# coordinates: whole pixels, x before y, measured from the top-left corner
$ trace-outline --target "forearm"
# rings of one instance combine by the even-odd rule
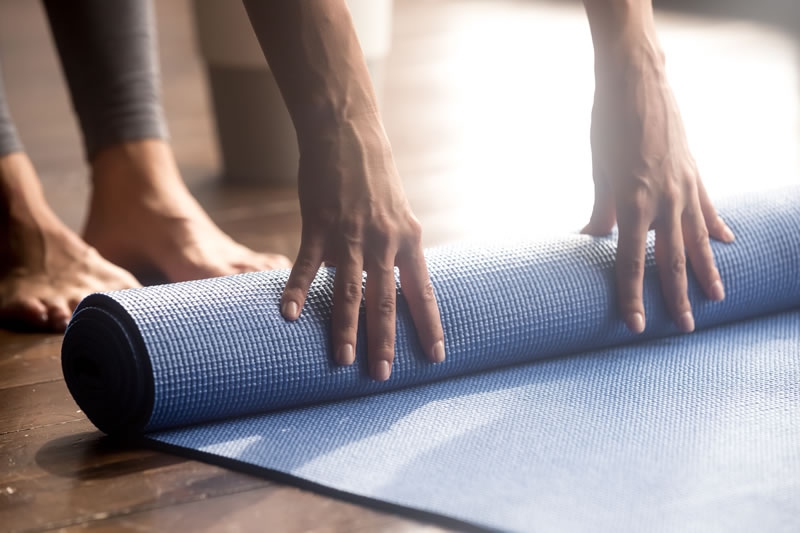
[[[267,60],[278,84],[296,127],[301,146],[309,136],[316,136],[328,129],[334,130],[355,121],[377,116],[377,105],[368,70],[345,0],[244,0],[245,5]]]
[[[633,65],[646,63],[660,68],[664,62],[664,56],[656,33],[652,3],[651,0],[584,0],[593,40],[597,73],[612,73],[618,69]]]

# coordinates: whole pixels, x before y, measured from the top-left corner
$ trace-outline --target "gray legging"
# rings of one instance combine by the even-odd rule
[[[103,148],[120,142],[151,138],[166,138],[167,130],[160,101],[159,76],[153,6],[149,0],[73,0],[69,1],[43,0],[44,5],[71,94],[72,103],[80,122],[87,157],[90,158]],[[0,156],[23,149],[7,107],[0,78]]]

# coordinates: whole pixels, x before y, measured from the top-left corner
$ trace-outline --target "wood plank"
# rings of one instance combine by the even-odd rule
[[[0,435],[13,432],[28,431],[45,426],[67,422],[72,422],[86,419],[86,417],[72,398],[63,379],[49,382],[0,389]]]
[[[272,485],[267,481],[217,467],[145,449],[130,447],[111,440],[95,430],[89,421],[83,420],[0,436],[0,457],[4,458],[3,473],[0,477],[0,523],[9,530],[58,527],[85,522],[101,516],[112,516],[192,501],[205,500],[219,495],[235,493]]]
[[[272,486],[218,497],[211,502],[202,500],[184,504],[116,516],[101,520],[93,520],[64,530],[69,531],[115,532],[120,530],[147,531],[277,531],[288,533],[313,531],[320,532],[333,532],[337,531],[358,532],[389,531],[396,533],[411,532],[430,533],[448,531],[439,527],[409,520],[347,503],[324,499],[309,492],[289,487],[276,490]]]
[[[16,387],[57,380],[62,378],[60,358],[61,335],[48,334],[18,333],[0,330],[0,389]]]
[[[266,523],[280,525],[280,530],[303,531],[323,525],[339,530],[372,530],[419,525],[393,515],[364,509],[358,506],[214,466],[114,441],[97,432],[86,419],[0,436],[0,456],[4,458],[4,472],[0,479],[0,522],[9,530],[49,529],[88,524],[102,530],[120,527],[164,530],[166,524],[185,524],[183,530],[212,530],[224,520],[242,527],[257,527]]]
[[[579,31],[557,35],[531,30],[546,10],[570,9],[570,2],[466,2],[462,0],[397,0],[393,49],[388,62],[384,98],[384,118],[410,202],[425,229],[426,246],[472,236],[479,230],[500,235],[515,227],[531,228],[526,219],[508,214],[536,210],[536,202],[561,206],[561,199],[547,196],[546,181],[580,174],[580,194],[591,195],[589,171],[577,163],[589,157],[585,128],[588,117],[579,107],[590,104],[590,68],[576,61],[590,56],[590,47],[568,55],[587,35],[582,17]],[[0,530],[86,529],[195,530],[375,531],[437,530],[426,525],[200,463],[142,449],[125,448],[98,434],[68,396],[60,371],[60,336],[0,332]],[[677,90],[683,82],[689,90],[679,95],[700,163],[727,183],[731,174],[760,175],[765,162],[796,170],[797,130],[788,127],[787,110],[797,110],[797,98],[776,90],[793,82],[795,65],[784,62],[785,44],[768,37],[768,31],[697,19],[693,31],[682,19],[669,15],[658,20],[679,33],[665,33],[666,45],[689,43],[669,50]],[[166,108],[176,157],[187,183],[221,228],[250,247],[294,256],[299,242],[299,206],[294,188],[234,187],[219,183],[220,163],[201,62],[196,52],[188,0],[156,2]],[[90,188],[78,132],[39,3],[22,0],[0,1],[0,40],[7,93],[23,139],[43,178],[48,199],[70,227],[79,230]],[[700,47],[698,31],[719,43],[702,62],[718,65],[709,89],[698,88],[692,59]],[[763,59],[775,69],[753,70],[761,85],[748,88],[741,74]],[[539,54],[543,41],[561,43],[563,55]],[[726,119],[745,123],[755,120],[748,128],[726,126]],[[717,98],[716,84],[730,89],[726,98]],[[471,45],[479,34],[484,37],[479,50]],[[793,0],[770,0],[793,6]]]

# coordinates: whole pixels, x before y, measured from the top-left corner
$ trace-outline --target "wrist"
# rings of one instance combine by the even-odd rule
[[[301,150],[306,147],[310,148],[324,140],[328,142],[340,136],[349,130],[355,129],[382,130],[380,115],[375,106],[370,105],[348,106],[309,105],[299,109],[294,109],[291,114]]]
[[[298,142],[301,160],[310,165],[320,164],[326,166],[332,163],[339,163],[343,157],[349,160],[362,160],[372,165],[381,166],[383,162],[392,160],[392,152],[390,144],[377,111],[363,113],[347,117],[324,118],[308,124],[306,128],[298,131]]]

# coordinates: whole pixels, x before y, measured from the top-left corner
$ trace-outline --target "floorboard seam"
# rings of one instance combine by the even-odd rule
[[[266,488],[277,488],[274,482],[266,482],[265,484],[240,490],[223,491],[215,494],[203,494],[191,499],[183,501],[160,505],[157,502],[134,509],[131,508],[108,512],[99,512],[86,517],[77,517],[60,521],[56,521],[50,524],[27,529],[15,530],[19,533],[40,533],[49,531],[58,530],[68,527],[90,524],[94,522],[101,522],[128,516],[134,516],[141,513],[172,507],[176,507],[201,501],[212,500],[216,498],[245,493]]]
[[[9,431],[4,431],[0,432],[0,437],[22,432],[27,431],[33,431],[56,426],[70,424],[78,422],[82,422],[88,420],[88,418],[84,417],[79,419],[58,422],[25,428]]]
[[[0,393],[11,390],[16,389],[35,386],[40,385],[44,385],[53,383],[58,382],[63,382],[65,378],[61,377],[53,378],[41,381],[34,382],[26,384],[13,385],[5,387],[0,387]]]

